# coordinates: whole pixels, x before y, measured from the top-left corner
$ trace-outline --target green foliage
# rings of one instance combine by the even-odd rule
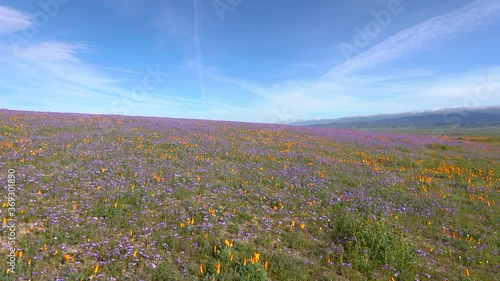
[[[153,270],[152,281],[171,281],[178,280],[180,276],[178,276],[177,271],[177,269],[173,268],[171,265],[164,262],[162,262]]]
[[[211,252],[211,256],[204,264],[200,265],[199,274],[202,280],[234,280],[263,281],[267,280],[267,272],[264,268],[264,263],[260,258],[260,254],[253,251],[252,247],[246,244],[236,243],[229,245],[216,245]]]
[[[4,274],[4,280],[90,280],[187,280],[422,280],[497,280],[497,266],[500,262],[498,232],[500,205],[500,171],[498,146],[461,142],[440,141],[438,145],[424,137],[299,128],[250,124],[209,122],[185,120],[127,118],[18,113],[0,115],[0,158],[4,169],[15,168],[18,177],[16,238],[17,274]],[[102,120],[111,124],[106,130],[96,127]],[[8,227],[1,225],[0,235],[7,237]],[[7,208],[4,199],[1,219],[6,219]],[[7,256],[7,247],[0,247],[0,255]],[[6,172],[1,172],[0,181],[6,183]]]
[[[382,266],[387,266],[395,268],[402,275],[408,278],[414,274],[416,258],[415,249],[409,242],[408,238],[394,226],[390,226],[385,218],[370,218],[363,214],[349,212],[335,218],[333,222],[332,239],[339,242],[344,250],[342,260],[343,263],[352,263],[353,268],[362,272],[373,272],[376,270],[380,270]]]

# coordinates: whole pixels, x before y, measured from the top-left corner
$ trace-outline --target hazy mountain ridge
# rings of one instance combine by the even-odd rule
[[[307,126],[316,126],[342,128],[351,129],[360,128],[373,128],[377,127],[388,128],[401,128],[405,127],[424,128],[431,128],[449,126],[457,127],[474,128],[500,126],[500,106],[492,107],[474,109],[461,108],[453,109],[444,109],[428,111],[402,113],[398,114],[384,114],[368,116],[349,117],[334,119],[312,120],[298,121],[290,123],[290,125]]]

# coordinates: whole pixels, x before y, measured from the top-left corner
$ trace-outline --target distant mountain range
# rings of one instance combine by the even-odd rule
[[[316,126],[349,129],[391,128],[425,128],[448,127],[471,128],[493,127],[500,126],[500,105],[495,107],[477,108],[467,108],[445,109],[434,110],[418,112],[412,112],[396,114],[384,114],[368,116],[349,117],[334,119],[310,120],[292,122],[288,125],[307,126]]]

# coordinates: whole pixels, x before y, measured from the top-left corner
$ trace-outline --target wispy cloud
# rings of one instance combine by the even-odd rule
[[[203,105],[205,106],[223,108],[236,108],[236,107],[229,105],[218,103],[211,102],[202,100],[198,100],[194,99],[180,97],[167,95],[163,94],[151,94],[150,96],[157,98],[159,100],[171,100],[183,102],[184,105],[187,104]]]
[[[188,61],[195,60],[195,69],[199,86],[200,96],[202,100],[207,100],[206,92],[205,69],[203,55],[201,29],[202,25],[202,5],[196,0],[191,1],[171,2],[165,3],[160,13],[153,18],[152,24],[160,30],[162,44],[167,44],[163,38],[169,38],[168,44],[172,45],[171,38],[176,37],[175,44],[181,45],[184,51]]]
[[[117,79],[113,78],[97,68],[83,62],[80,58],[83,53],[93,52],[92,44],[57,41],[38,41],[23,42],[15,48],[6,42],[0,40],[0,76],[3,77],[0,87],[9,91],[9,96],[2,98],[7,106],[15,108],[21,104],[30,109],[29,105],[41,106],[48,110],[55,110],[64,111],[69,108],[74,108],[75,103],[80,104],[83,111],[90,112],[106,111],[105,106],[94,106],[98,104],[111,104],[113,98],[126,93],[120,86]],[[33,24],[30,16],[21,12],[5,6],[0,6],[0,32],[9,35],[30,28]]]
[[[0,6],[0,34],[14,32],[22,30],[32,26],[33,24],[31,20],[31,16],[22,12],[13,9],[9,7],[4,6]]]
[[[250,82],[235,78],[226,76],[215,72],[216,71],[212,71],[207,74],[207,78],[211,79],[212,80],[221,82],[236,86],[244,90],[255,94],[261,96],[265,96],[267,92],[266,90],[265,90],[261,87],[251,82]]]
[[[420,91],[422,97],[429,99],[453,99],[466,103],[468,100],[475,99],[481,102],[494,101],[492,102],[500,103],[500,66],[471,71],[463,73],[450,75],[443,77],[437,81],[428,85],[423,84]]]
[[[136,71],[120,68],[107,66],[92,64],[91,66],[103,69],[110,70],[117,72],[125,73],[130,74],[143,74],[143,73]]]
[[[0,74],[8,83],[3,84],[3,88],[8,88],[16,95],[8,97],[11,99],[29,97],[34,102],[45,104],[50,101],[55,101],[55,104],[63,104],[67,107],[76,101],[87,104],[91,101],[106,101],[110,104],[112,98],[124,93],[118,83],[118,79],[113,78],[103,72],[80,61],[78,55],[85,49],[79,44],[73,44],[65,42],[43,42],[37,44],[20,47],[16,52],[3,45],[0,51],[0,60],[3,66],[0,70]]]
[[[491,18],[500,14],[500,1],[496,0],[477,0],[461,8],[452,11],[446,14],[432,18],[405,30],[401,31],[365,52],[334,68],[325,75],[325,77],[334,76],[341,74],[351,73],[375,66],[379,63],[394,59],[408,52],[424,46],[427,42],[437,39],[442,39],[451,34],[472,29],[490,20]]]
[[[209,3],[205,7],[200,0],[159,3],[153,13],[153,24],[162,39],[159,50],[166,46],[176,53],[153,61],[170,65],[177,63],[177,70],[160,68],[171,75],[159,85],[145,94],[145,98],[138,102],[131,98],[134,89],[141,88],[147,68],[128,70],[126,65],[113,60],[113,56],[105,57],[106,65],[91,64],[86,58],[94,53],[93,44],[79,42],[65,41],[43,41],[43,34],[28,41],[22,41],[15,50],[0,38],[0,103],[2,107],[27,106],[21,109],[39,109],[56,111],[75,110],[82,112],[113,113],[113,102],[132,103],[133,109],[127,114],[269,122],[278,122],[296,118],[340,117],[344,115],[359,114],[381,110],[388,111],[398,111],[442,107],[454,102],[459,104],[473,94],[478,78],[493,73],[496,81],[500,81],[500,69],[486,69],[487,65],[482,65],[484,72],[476,72],[471,69],[465,69],[453,76],[417,62],[411,69],[395,64],[384,64],[409,55],[416,61],[421,57],[413,51],[430,48],[429,52],[436,56],[441,50],[430,49],[431,43],[438,40],[447,40],[457,33],[477,29],[500,14],[500,2],[496,0],[478,0],[453,11],[424,21],[387,37],[379,44],[344,63],[333,65],[329,62],[298,56],[298,62],[283,61],[282,66],[287,70],[293,71],[294,75],[283,75],[279,77],[294,77],[294,80],[269,82],[270,78],[253,81],[245,81],[246,71],[225,75],[223,70],[226,63],[218,62],[218,57],[208,57],[213,48],[213,41],[208,41],[208,35],[215,30],[200,18],[195,18],[195,14],[209,19],[210,15],[204,14],[204,8],[213,10]],[[23,12],[0,6],[0,37],[32,27],[32,18]],[[126,6],[133,15],[137,5],[144,5],[139,0],[127,0]],[[489,103],[500,102],[498,92],[490,97]],[[250,57],[241,60],[242,68],[254,58]],[[275,71],[264,65],[260,71]],[[206,58],[211,64],[204,64],[202,50]],[[323,70],[331,70],[325,75],[318,75]],[[114,5],[120,5],[119,0],[113,0]],[[316,48],[315,44],[310,43],[311,48]],[[205,87],[208,95],[204,99]]]
[[[36,110],[41,108],[51,111],[75,111],[75,105],[78,104],[77,112],[98,113],[114,113],[114,103],[118,101],[122,104],[130,105],[130,115],[146,115],[155,114],[159,116],[190,117],[183,112],[187,110],[196,117],[202,118],[204,113],[211,112],[211,108],[223,108],[232,112],[239,112],[239,108],[206,100],[198,100],[168,95],[160,88],[147,92],[145,100],[137,101],[131,98],[131,94],[134,88],[143,85],[144,77],[147,73],[145,65],[144,73],[120,68],[91,64],[82,59],[83,55],[94,52],[95,47],[91,44],[65,41],[45,41],[37,42],[33,39],[32,42],[24,42],[15,48],[11,48],[8,43],[0,41],[0,74],[3,78],[0,82],[0,88],[8,91],[10,95],[2,99],[2,107]],[[22,30],[23,26],[16,29],[11,27],[7,34]],[[30,27],[28,23],[24,28]],[[135,74],[132,76],[126,74]]]
[[[78,53],[87,52],[90,50],[89,46],[85,44],[81,43],[74,43],[51,41],[46,41],[23,48],[19,51],[19,55],[29,60],[34,61],[44,61],[53,63],[62,62],[79,62],[79,58],[77,56]]]
[[[199,17],[200,17],[198,9],[196,0],[192,0],[193,5],[194,21],[193,26],[194,24],[194,30],[193,32],[195,48],[198,75],[202,99],[206,99],[206,93],[204,77],[203,62],[203,54],[201,48],[200,38],[198,24],[199,26]]]
[[[397,33],[370,49],[344,63],[334,66],[327,74],[320,77],[315,81],[289,81],[275,85],[271,88],[262,90],[266,95],[269,103],[279,107],[283,106],[294,112],[298,112],[310,117],[325,112],[330,115],[342,115],[350,112],[386,108],[389,104],[400,111],[417,105],[424,107],[434,103],[438,106],[446,106],[446,98],[452,97],[458,99],[472,94],[470,90],[479,76],[469,73],[460,78],[468,77],[467,90],[461,90],[456,86],[456,81],[437,75],[431,70],[420,69],[392,70],[379,71],[375,74],[360,74],[362,70],[368,70],[382,63],[394,60],[419,48],[425,47],[427,43],[437,39],[444,40],[456,33],[475,29],[496,17],[500,14],[500,2],[495,0],[478,0],[445,14],[430,19]],[[420,77],[432,77],[424,88],[420,83]],[[441,93],[438,98],[430,102],[429,95],[436,95],[437,91]],[[494,97],[488,102],[498,101],[498,97]]]
[[[354,113],[360,114],[381,109],[394,112],[419,109],[430,107],[445,107],[451,103],[460,104],[468,97],[474,95],[474,88],[482,74],[499,72],[496,70],[486,69],[482,72],[469,71],[453,77],[441,75],[432,69],[415,68],[409,69],[387,69],[369,74],[361,74],[360,70],[367,70],[386,62],[394,60],[419,48],[424,48],[434,40],[447,40],[456,33],[474,30],[500,14],[500,2],[493,0],[478,0],[440,16],[432,18],[399,32],[372,48],[346,62],[335,66],[325,75],[313,80],[286,81],[270,86],[261,86],[255,83],[213,72],[206,74],[207,79],[213,80],[233,85],[262,99],[255,110],[262,113],[260,121],[269,122],[277,121],[275,111],[288,111],[292,117],[313,118],[324,116],[337,117]],[[494,95],[484,102],[489,103],[500,102],[498,95]],[[457,84],[457,80],[462,82]]]

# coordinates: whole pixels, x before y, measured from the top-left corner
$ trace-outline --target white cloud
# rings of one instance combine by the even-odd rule
[[[18,51],[19,56],[31,61],[41,61],[54,63],[61,62],[79,62],[78,53],[89,51],[89,47],[87,45],[80,43],[74,43],[51,41],[46,41],[48,42],[43,42],[26,47]]]
[[[500,1],[496,0],[477,0],[461,8],[452,11],[446,14],[432,18],[398,33],[379,44],[342,64],[335,67],[324,76],[327,77],[334,77],[340,74],[351,73],[375,66],[379,63],[394,59],[406,53],[422,46],[426,43],[432,40],[446,38],[447,35],[473,29],[477,26],[484,23],[491,18],[500,14]]]
[[[20,109],[35,110],[37,105],[43,110],[67,111],[76,110],[80,112],[95,112],[95,107],[110,113],[112,101],[118,96],[128,94],[120,85],[120,80],[114,78],[98,68],[91,66],[80,60],[79,56],[90,49],[86,44],[78,43],[48,41],[31,44],[26,43],[14,49],[7,44],[0,44],[0,76],[3,77],[0,87],[7,89],[10,94],[2,98],[9,107]]]
[[[0,6],[0,34],[14,32],[26,29],[26,28],[31,27],[33,23],[32,24],[31,18],[29,15],[5,6]]]
[[[486,70],[480,73],[465,73],[451,77],[445,77],[427,69],[386,70],[370,75],[359,75],[357,71],[375,66],[382,62],[394,59],[431,41],[458,32],[474,28],[500,12],[500,2],[492,0],[479,0],[449,13],[430,19],[394,35],[378,45],[347,62],[334,67],[330,74],[312,81],[288,81],[270,86],[265,86],[218,74],[210,68],[197,68],[203,66],[201,52],[191,68],[207,79],[207,86],[212,82],[237,87],[235,94],[250,93],[256,98],[250,103],[237,106],[215,102],[211,99],[199,100],[176,96],[179,92],[168,92],[163,89],[151,91],[144,102],[138,104],[130,114],[201,118],[271,122],[279,122],[285,119],[327,117],[336,117],[353,114],[368,114],[378,110],[401,111],[439,107],[448,107],[450,103],[463,103],[473,92],[481,75],[494,75],[496,81],[500,81],[500,70]],[[112,104],[117,98],[129,95],[131,88],[123,85],[123,74],[128,80],[130,74],[140,82],[143,73],[125,69],[87,64],[81,54],[92,50],[87,44],[55,41],[22,44],[15,52],[7,45],[0,45],[0,87],[7,89],[12,96],[2,98],[3,106],[14,104],[41,104],[43,108],[58,111],[103,112],[112,114]],[[169,10],[163,14],[166,18],[156,19],[157,27],[164,27],[168,33],[183,37],[186,52],[196,55],[195,45],[201,43],[194,39],[194,26],[190,15],[184,16]],[[16,32],[32,24],[27,16],[17,11],[0,6],[0,33]],[[499,103],[500,84],[495,92],[484,103]],[[2,15],[20,13],[12,19],[5,20]],[[294,67],[310,68],[315,65],[298,64]]]
[[[469,100],[474,99],[482,103],[489,103],[491,104],[500,103],[500,67],[495,67],[493,68],[488,68],[477,71],[472,71],[444,77],[428,85],[423,86],[421,89],[421,94],[424,98],[440,100],[452,100],[459,103],[465,103]]]
[[[2,97],[3,103],[12,108],[25,109],[35,109],[39,105],[43,109],[61,111],[96,112],[105,112],[112,113],[112,102],[118,97],[128,95],[129,91],[121,85],[122,79],[118,79],[104,71],[105,67],[87,64],[80,59],[82,54],[93,51],[92,44],[56,41],[40,41],[32,40],[23,42],[15,47],[7,43],[0,41],[0,75],[3,79],[0,83],[0,87],[7,90],[9,94]],[[0,33],[4,32],[9,36],[15,32],[31,27],[30,17],[13,9],[0,6]],[[123,69],[112,69],[124,73],[134,73]]]
[[[229,84],[234,85],[246,91],[256,94],[260,96],[265,96],[266,94],[266,90],[253,83],[239,79],[222,75],[213,71],[211,71],[206,75],[209,79]]]
[[[478,73],[463,73],[452,78],[443,76],[430,70],[419,69],[387,70],[378,69],[375,75],[360,75],[358,71],[372,68],[381,63],[395,59],[424,45],[432,40],[449,38],[450,34],[471,30],[500,14],[500,2],[495,0],[478,0],[446,14],[432,18],[400,32],[361,54],[344,63],[336,66],[330,71],[316,81],[308,81],[286,82],[278,84],[270,89],[264,90],[270,103],[276,106],[284,106],[295,112],[299,112],[308,118],[324,113],[339,116],[345,114],[362,113],[366,111],[394,110],[398,111],[411,109],[418,106],[422,109],[434,106],[445,107],[452,103],[463,103],[465,98],[470,99],[471,93],[477,85]],[[500,103],[498,93],[481,102],[489,104]],[[428,81],[424,86],[421,81]]]
[[[114,67],[105,66],[99,65],[94,65],[96,64],[92,65],[91,66],[99,68],[104,69],[110,70],[123,73],[134,74],[143,74],[141,73],[140,72],[126,69]]]

